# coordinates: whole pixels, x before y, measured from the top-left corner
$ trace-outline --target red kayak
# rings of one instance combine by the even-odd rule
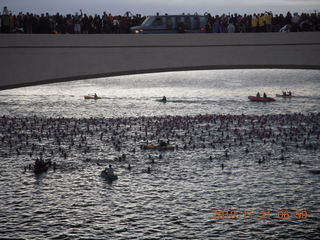
[[[275,99],[270,97],[260,97],[252,96],[248,96],[248,98],[250,101],[254,101],[265,102],[275,101]]]

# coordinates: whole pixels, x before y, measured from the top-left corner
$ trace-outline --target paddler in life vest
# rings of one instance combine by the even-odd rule
[[[267,98],[267,96],[265,92],[263,95],[264,98]]]
[[[104,170],[107,175],[114,175],[114,168],[113,170],[112,165],[109,165],[109,168],[105,168],[105,170]]]
[[[256,97],[260,98],[258,97],[260,97],[260,93],[258,92],[256,95]]]

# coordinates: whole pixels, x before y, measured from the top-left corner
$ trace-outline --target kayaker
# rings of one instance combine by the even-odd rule
[[[292,96],[292,92],[290,91],[288,91],[288,96]]]
[[[113,169],[111,164],[110,163],[109,168],[105,168],[105,172],[109,175],[113,175],[114,173],[114,169]]]
[[[37,158],[35,161],[34,167],[36,168],[40,168],[40,166],[41,164],[39,159]]]
[[[264,98],[267,98],[267,96],[265,92],[263,95]]]
[[[98,97],[96,93],[95,92],[94,96],[96,99]]]
[[[260,93],[258,92],[256,95],[256,97],[260,98],[258,97],[260,97]]]
[[[164,97],[163,95],[162,101],[166,101],[167,100],[165,95]]]

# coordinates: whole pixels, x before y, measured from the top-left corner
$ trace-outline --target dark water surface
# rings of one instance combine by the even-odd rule
[[[0,92],[0,112],[7,117],[0,118],[0,238],[23,239],[318,239],[320,230],[320,193],[319,180],[320,158],[319,136],[320,132],[320,71],[292,70],[219,70],[137,75],[87,80],[15,89]],[[277,98],[276,102],[266,103],[249,102],[246,96],[265,92],[272,97],[286,88],[291,90],[298,97],[290,99]],[[56,172],[51,167],[47,173],[36,175],[31,171],[22,169],[42,154],[43,158],[57,163]],[[179,146],[175,151],[144,150],[139,147],[147,143],[158,144],[158,139],[169,140],[171,144]],[[109,164],[113,165],[119,178],[111,183],[100,177],[100,172]],[[215,210],[237,211],[237,219],[226,218],[213,219]],[[83,95],[96,93],[103,98],[98,100],[84,100]],[[168,103],[156,102],[164,95],[168,97]],[[309,215],[298,220],[301,212]],[[148,166],[152,169],[150,174],[144,172]],[[132,167],[131,172],[127,168],[129,162]],[[120,158],[125,153],[126,159]]]

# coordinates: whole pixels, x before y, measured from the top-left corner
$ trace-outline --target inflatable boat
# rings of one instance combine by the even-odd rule
[[[264,102],[268,102],[275,101],[275,99],[270,97],[260,97],[252,96],[248,96],[248,99],[251,101]]]

